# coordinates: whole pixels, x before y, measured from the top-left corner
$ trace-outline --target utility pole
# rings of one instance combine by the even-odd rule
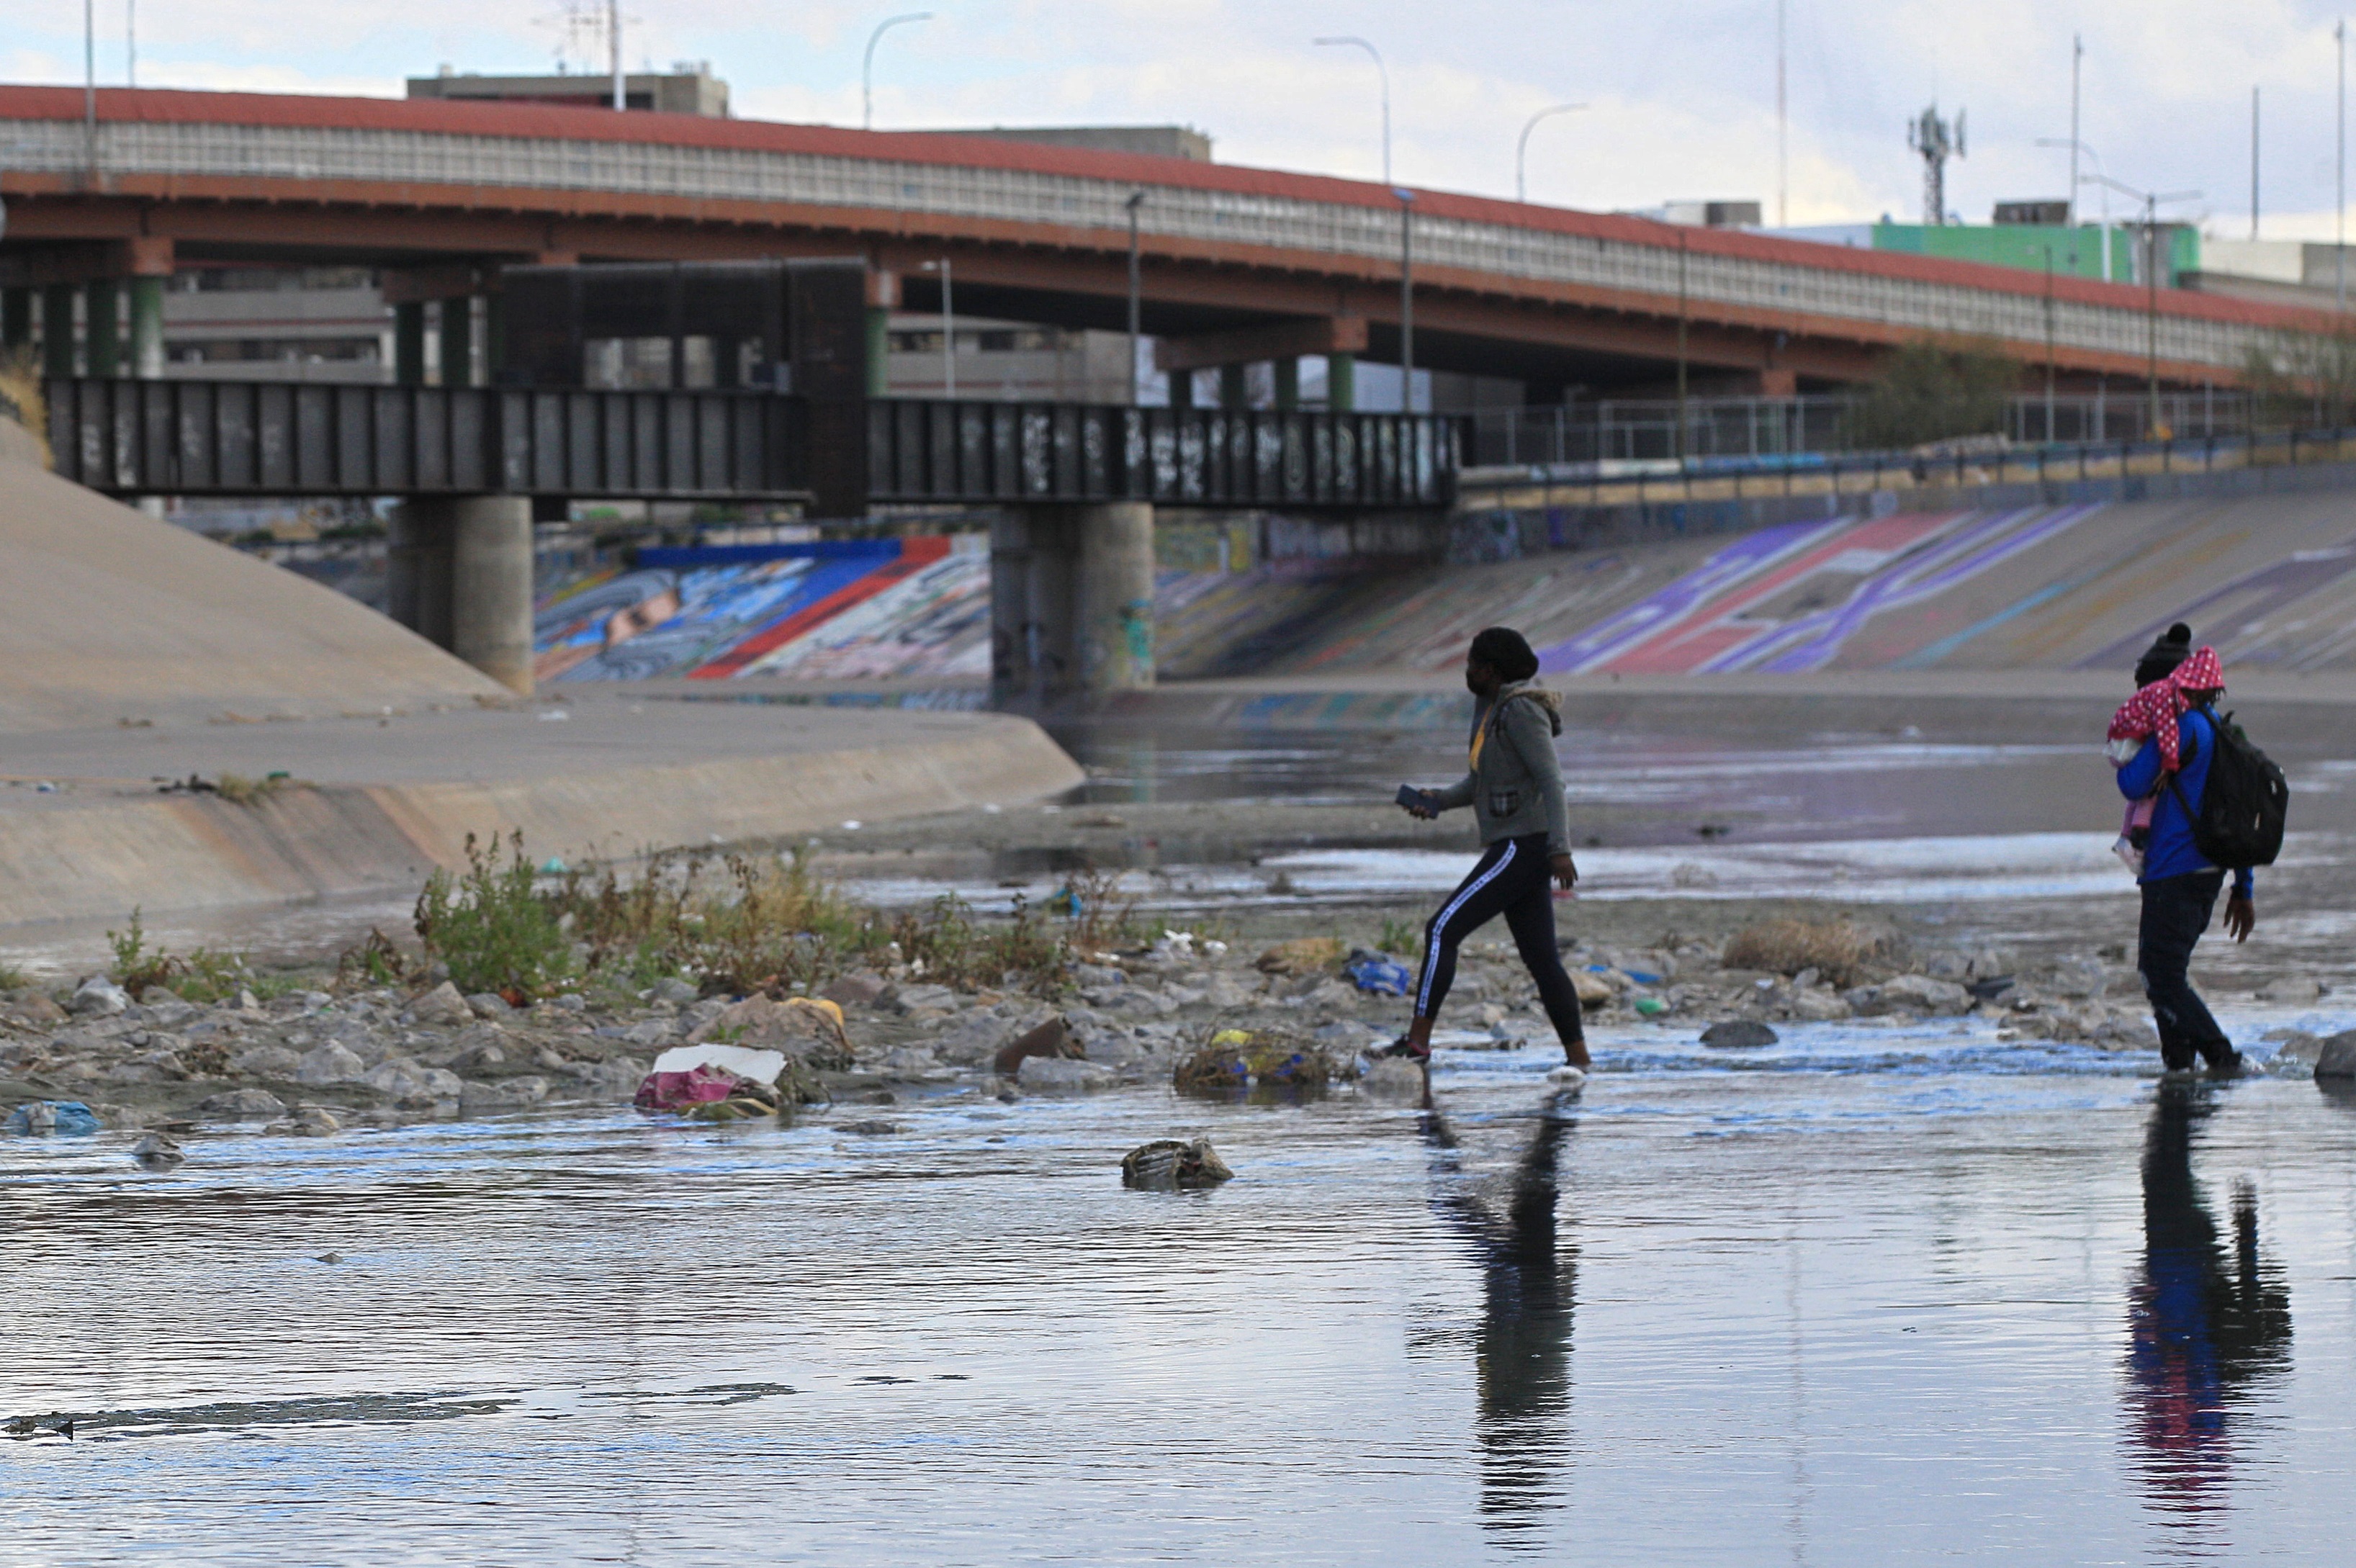
[[[1129,250],[1128,254],[1128,403],[1133,407],[1139,403],[1139,356],[1141,308],[1141,282],[1140,240],[1140,210],[1146,199],[1146,192],[1141,189],[1132,193],[1127,200]]]
[[[136,0],[126,0],[126,86],[136,89]]]
[[[1786,84],[1786,18],[1787,0],[1776,0],[1776,68],[1775,83],[1777,126],[1777,228],[1788,228],[1788,123]]]
[[[608,0],[607,18],[608,22],[611,104],[613,110],[619,112],[627,110],[620,0]]]
[[[94,0],[84,0],[85,24],[85,133],[87,172],[90,188],[95,189],[98,179],[98,152],[95,90]]]
[[[2076,223],[2075,204],[2076,193],[2080,187],[2078,157],[2080,146],[2081,68],[2084,51],[2081,36],[2073,33],[2072,76],[2070,145],[2071,155],[2069,198],[2072,224]],[[2107,279],[2107,255],[2104,274]]]
[[[1687,273],[1687,236],[1681,227],[1678,236],[1678,310],[1676,337],[1676,389],[1677,425],[1675,445],[1675,454],[1681,464],[1687,455],[1687,347],[1688,308]]]
[[[2261,175],[2260,155],[2261,138],[2260,88],[2254,84],[2252,96],[2251,143],[2251,220],[2250,238],[2254,242],[2260,238]]]
[[[2347,289],[2345,251],[2346,171],[2346,66],[2345,25],[2344,17],[2334,27],[2337,59],[2335,252],[2336,309],[2344,315],[2347,308]]]
[[[2056,374],[2056,348],[2053,248],[2050,241],[2045,244],[2046,284],[2044,305],[2044,318],[2046,343],[2044,440],[2049,443],[2054,440]]]
[[[1401,205],[1401,346],[1403,384],[1401,411],[1411,414],[1414,411],[1413,279],[1412,269],[1412,221],[1414,193],[1402,187],[1393,190]]]
[[[2098,175],[2095,179],[2144,203],[2145,269],[2147,274],[2147,437],[2161,429],[2157,347],[2158,285],[2162,266],[2156,211],[2159,204],[2200,199],[2201,191],[2165,193],[2145,192]]]

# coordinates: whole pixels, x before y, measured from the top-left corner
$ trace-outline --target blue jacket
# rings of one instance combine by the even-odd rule
[[[2190,758],[2179,771],[2176,789],[2162,788],[2156,804],[2141,882],[2146,882],[2216,869],[2200,854],[2178,793],[2195,813],[2200,809],[2215,743],[2214,720],[2205,710],[2193,708],[2179,718],[2179,758]],[[2161,770],[2157,739],[2146,741],[2135,758],[2116,772],[2121,795],[2131,800],[2140,799],[2160,783]],[[2244,867],[2235,873],[2234,890],[2247,897],[2254,890],[2253,870]]]

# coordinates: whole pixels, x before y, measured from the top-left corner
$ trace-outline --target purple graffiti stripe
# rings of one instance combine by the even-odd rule
[[[1878,615],[1935,597],[2067,530],[2098,508],[2082,506],[2041,513],[2039,508],[1977,515],[1967,525],[1933,541],[1929,549],[1908,553],[1861,581],[1844,603],[1799,618],[1778,630],[1768,646],[1748,648],[1746,667],[1776,673],[1804,673],[1820,669],[1836,658],[1847,641]]]
[[[1576,673],[1599,667],[1694,613],[1746,578],[1762,571],[1783,556],[1806,548],[1834,531],[1856,526],[1856,519],[1845,518],[1826,522],[1778,525],[1743,537],[1662,589],[1573,637],[1539,650],[1541,669],[1547,673]]]
[[[2286,604],[2325,587],[2356,569],[2356,539],[2321,550],[2305,550],[2248,572],[2190,601],[2175,611],[2079,661],[2075,667],[2084,669],[2107,667],[2133,662],[2165,626],[2179,621],[2197,624],[2206,612],[2244,598],[2251,601],[2233,606],[2244,622],[2266,617]],[[2213,636],[2197,633],[2200,640],[2223,642],[2234,634]]]

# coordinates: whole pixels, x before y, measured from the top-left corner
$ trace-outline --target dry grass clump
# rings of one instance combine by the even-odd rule
[[[1845,987],[1860,982],[1879,950],[1879,939],[1844,921],[1816,922],[1781,916],[1745,926],[1730,940],[1721,958],[1726,967],[1766,971],[1791,976],[1812,968],[1827,983]]]
[[[1173,1072],[1173,1087],[1182,1093],[1231,1091],[1257,1085],[1266,1088],[1322,1088],[1341,1073],[1333,1057],[1322,1047],[1305,1038],[1282,1029],[1216,1028],[1206,1043],[1182,1061]]]

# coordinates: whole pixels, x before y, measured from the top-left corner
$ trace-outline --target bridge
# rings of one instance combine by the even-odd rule
[[[89,127],[79,90],[0,87],[0,187],[11,217],[0,260],[0,336],[25,341],[36,303],[70,325],[71,288],[129,283],[137,338],[140,293],[181,260],[343,261],[385,267],[397,301],[495,293],[504,264],[594,260],[717,260],[858,254],[871,269],[871,306],[920,308],[938,299],[926,262],[951,261],[959,308],[998,317],[1116,330],[1125,323],[1133,195],[1143,322],[1171,368],[1194,368],[1324,353],[1346,366],[1408,356],[1419,367],[1520,379],[1544,401],[1548,389],[1656,384],[1680,362],[1720,389],[1778,395],[1868,378],[1893,346],[1923,335],[1993,340],[2028,366],[2052,365],[2065,389],[2107,376],[2188,388],[2237,384],[2252,348],[2329,324],[2304,310],[1984,266],[1307,176],[941,134],[883,133],[531,105],[102,90]]]

